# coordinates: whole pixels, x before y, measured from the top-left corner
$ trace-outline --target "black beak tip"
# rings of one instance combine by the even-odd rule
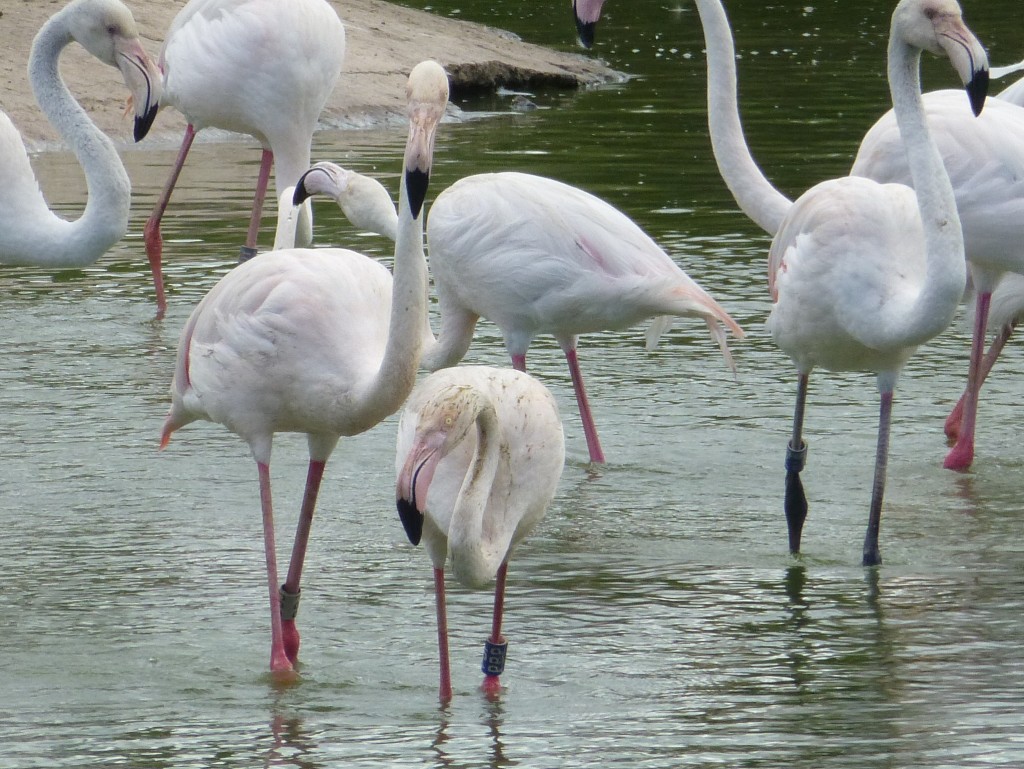
[[[408,196],[409,206],[414,219],[419,217],[424,204],[429,183],[429,172],[415,169],[408,169],[406,172],[406,191]]]
[[[154,122],[159,109],[159,104],[153,104],[147,112],[141,116],[136,116],[134,124],[134,141],[139,142],[147,135],[151,127]]]
[[[593,45],[595,37],[596,23],[587,23],[581,22],[577,17],[576,23],[578,38],[581,45],[585,48],[590,49]]]
[[[986,68],[978,71],[974,76],[966,88],[974,115],[977,116],[981,113],[988,93],[990,77],[989,70]]]
[[[415,507],[411,502],[400,497],[397,501],[397,509],[402,523],[408,538],[412,545],[416,546],[420,543],[423,525],[423,516]]]
[[[293,206],[298,206],[305,202],[311,195],[306,188],[305,183],[306,177],[310,171],[306,171],[299,179],[294,189],[292,201]]]

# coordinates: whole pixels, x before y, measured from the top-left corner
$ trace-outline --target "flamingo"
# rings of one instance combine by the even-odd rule
[[[982,382],[1013,330],[1006,325],[1015,313],[1005,309],[993,347],[986,355],[984,349],[993,293],[1002,276],[1024,272],[1024,250],[1021,246],[1024,225],[1024,80],[1018,81],[991,100],[983,115],[975,120],[955,91],[936,91],[924,96],[929,125],[953,182],[975,296],[970,360],[965,392],[946,420],[945,431],[954,444],[943,461],[946,469],[965,470],[973,463],[977,410]],[[851,172],[883,182],[911,182],[898,127],[890,112],[877,121],[863,138]],[[1003,72],[1016,70],[1012,67],[1002,68]],[[1003,293],[1014,293],[1009,286]]]
[[[0,110],[0,240],[0,263],[54,267],[80,267],[94,263],[127,232],[131,194],[130,180],[112,141],[94,124],[69,91],[59,73],[59,57],[67,45],[76,40],[97,59],[119,69],[134,100],[136,141],[142,137],[155,117],[160,91],[159,73],[142,46],[133,16],[119,0],[74,0],[50,18],[35,36],[29,62],[29,75],[34,94],[49,121],[72,148],[85,174],[89,198],[83,213],[75,222],[62,219],[49,209],[34,174],[21,136],[9,117]]]
[[[170,403],[160,445],[165,448],[174,430],[200,419],[222,424],[247,442],[257,464],[263,521],[271,618],[271,672],[286,678],[293,674],[300,640],[295,625],[301,575],[315,504],[326,462],[340,437],[363,433],[397,410],[413,388],[420,355],[426,311],[427,277],[421,212],[429,178],[436,126],[446,109],[448,88],[445,72],[438,63],[429,60],[414,67],[408,82],[409,135],[405,151],[393,280],[387,269],[368,257],[343,249],[284,249],[267,252],[236,267],[214,286],[194,310],[180,337]],[[273,434],[282,430],[307,434],[310,457],[305,492],[286,582],[278,589],[269,467]],[[295,206],[303,201],[301,177],[295,192]]]
[[[516,546],[537,526],[554,496],[564,464],[564,443],[561,422],[553,396],[541,383],[522,371],[480,366],[460,366],[434,372],[416,387],[405,407],[399,424],[396,459],[398,511],[409,539],[416,546],[422,538],[433,565],[440,669],[439,697],[443,704],[452,698],[445,593],[445,565],[448,561],[457,580],[467,587],[480,587],[496,578],[491,634],[485,644],[483,689],[491,697],[499,692],[507,645],[501,631],[508,562]]]
[[[252,135],[264,146],[243,259],[254,255],[264,197],[273,164],[277,194],[294,184],[310,164],[311,141],[319,116],[339,77],[345,52],[345,29],[333,7],[325,0],[190,0],[171,22],[158,63],[164,74],[164,104],[174,106],[188,121],[180,150],[145,228],[145,241],[156,293],[158,318],[165,314],[166,300],[162,275],[162,251],[161,220],[197,132],[207,126]],[[297,228],[297,244],[304,247],[311,242],[311,210],[306,205]]]
[[[580,370],[576,348],[578,335],[609,329],[622,329],[656,316],[647,336],[647,347],[652,350],[675,316],[703,318],[733,369],[722,325],[741,338],[744,332],[717,302],[680,269],[670,257],[625,214],[591,194],[550,178],[515,172],[472,175],[457,181],[439,195],[430,210],[427,231],[431,271],[437,290],[441,319],[439,337],[428,342],[422,365],[431,371],[457,364],[468,351],[479,316],[497,324],[515,369],[526,371],[526,352],[536,334],[553,333],[567,359],[591,462],[605,461]],[[307,177],[307,188],[334,198],[353,224],[392,238],[396,213],[388,193],[378,181],[328,162],[320,162]]]
[[[988,84],[987,59],[983,48],[964,23],[955,0],[901,0],[893,13],[888,48],[888,78],[896,117],[902,131],[915,188],[851,176],[825,181],[809,189],[794,202],[773,187],[754,162],[744,139],[737,106],[735,62],[731,30],[720,0],[697,0],[707,49],[709,127],[718,168],[742,210],[773,237],[769,255],[768,281],[773,304],[767,323],[774,341],[797,365],[798,385],[791,440],[787,449],[785,507],[791,553],[798,554],[807,503],[799,476],[807,454],[802,432],[810,371],[817,365],[832,370],[873,371],[880,395],[878,437],[868,525],[863,548],[864,566],[881,563],[878,540],[885,483],[894,388],[901,369],[918,346],[940,333],[950,324],[966,284],[963,238],[950,181],[927,126],[921,95],[919,68],[922,49],[947,58],[966,85],[974,114],[981,111]]]

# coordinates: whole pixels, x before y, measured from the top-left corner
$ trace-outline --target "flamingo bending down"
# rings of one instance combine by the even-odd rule
[[[194,310],[182,333],[171,391],[171,405],[160,444],[165,447],[173,431],[199,418],[222,424],[248,442],[258,466],[271,614],[271,671],[280,674],[292,673],[300,639],[294,625],[302,568],[317,494],[326,462],[340,437],[363,433],[397,410],[413,388],[419,363],[428,289],[421,212],[428,183],[436,126],[446,109],[448,88],[446,75],[439,64],[428,60],[414,67],[408,82],[409,135],[404,158],[393,280],[386,268],[361,254],[341,249],[287,249],[268,252],[238,266],[217,283]],[[287,580],[278,588],[269,467],[273,434],[282,431],[307,433],[310,456],[308,476]],[[302,179],[298,180],[295,205],[302,202]]]
[[[48,19],[34,39],[29,62],[29,78],[37,100],[49,121],[71,147],[84,171],[89,197],[82,216],[74,221],[64,220],[51,211],[41,193],[20,134],[4,112],[0,116],[0,263],[54,267],[81,267],[95,262],[127,232],[131,194],[130,180],[112,141],[94,124],[69,91],[59,73],[59,56],[70,42],[78,41],[90,54],[120,71],[134,103],[136,140],[142,138],[155,116],[160,93],[160,74],[141,45],[134,17],[119,0],[75,0]]]
[[[162,241],[160,223],[197,131],[209,126],[253,136],[264,146],[243,259],[254,254],[262,207],[272,164],[277,194],[294,185],[309,166],[312,137],[319,116],[339,77],[345,53],[345,29],[332,6],[325,0],[190,0],[174,19],[168,31],[160,58],[165,95],[162,103],[173,106],[184,115],[188,123],[177,158],[145,228],[146,248],[153,276],[159,317],[166,311],[166,300],[162,276]],[[311,211],[307,204],[301,214],[296,239],[298,246],[309,245],[312,235]]]
[[[399,425],[396,459],[398,512],[410,541],[416,546],[422,537],[433,565],[440,667],[440,700],[447,703],[452,695],[449,661],[444,567],[448,561],[457,580],[464,585],[477,588],[496,578],[491,634],[485,646],[483,690],[492,695],[498,693],[507,644],[501,633],[507,565],[514,549],[540,522],[556,491],[564,462],[564,443],[561,423],[554,399],[544,386],[524,372],[479,366],[462,366],[434,372],[416,387],[405,407]]]
[[[985,50],[964,24],[955,0],[901,0],[893,13],[888,48],[888,76],[895,114],[902,132],[916,189],[850,176],[820,183],[792,202],[770,184],[755,163],[744,140],[737,106],[735,62],[731,30],[720,0],[697,0],[707,48],[709,127],[719,170],[741,208],[774,237],[769,256],[769,289],[774,303],[767,324],[776,343],[791,357],[798,370],[799,386],[787,462],[786,511],[791,552],[798,553],[807,504],[799,476],[806,455],[802,432],[809,373],[817,365],[833,370],[874,371],[881,399],[875,469],[863,564],[879,564],[878,538],[887,464],[893,393],[900,370],[917,347],[942,331],[950,324],[966,283],[963,239],[950,181],[928,129],[921,99],[919,72],[921,50],[947,57],[966,85],[975,114],[982,108],[988,80]]]
[[[442,324],[436,342],[428,343],[422,365],[430,371],[458,364],[469,349],[478,317],[486,318],[498,325],[515,368],[526,371],[526,352],[536,334],[553,333],[566,356],[592,463],[605,462],[575,352],[578,334],[622,329],[656,316],[647,336],[647,348],[652,349],[675,317],[702,317],[732,367],[722,325],[739,338],[744,334],[730,316],[624,213],[589,193],[549,178],[514,172],[465,176],[441,193],[431,207],[427,227],[430,266],[438,296]],[[326,162],[317,164],[307,177],[306,188],[333,197],[353,224],[393,238],[395,211],[389,195],[376,180]]]
[[[947,90],[925,94],[925,105],[929,126],[935,138],[954,187],[975,296],[970,361],[965,392],[945,423],[947,435],[955,442],[945,459],[945,468],[965,471],[973,461],[977,410],[982,382],[1012,331],[1002,323],[989,354],[984,354],[989,309],[1001,277],[1024,271],[1024,136],[1024,89],[1023,79],[990,100],[983,114],[975,120],[957,92]],[[877,121],[863,139],[851,173],[881,181],[911,183],[898,127],[890,112]],[[1014,315],[1013,311],[1005,312],[1007,323]],[[1014,293],[1009,286],[1003,293]]]

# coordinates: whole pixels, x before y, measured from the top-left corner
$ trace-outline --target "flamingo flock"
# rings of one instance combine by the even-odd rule
[[[328,0],[189,0],[170,25],[157,64],[144,51],[132,14],[120,0],[73,0],[44,23],[32,48],[28,74],[41,108],[84,167],[89,199],[81,218],[68,222],[52,212],[39,192],[24,145],[9,118],[0,112],[0,263],[74,267],[93,263],[126,233],[131,187],[115,148],[69,92],[58,71],[60,52],[73,41],[121,72],[135,113],[135,139],[144,138],[161,106],[173,106],[188,120],[181,148],[144,230],[159,319],[166,309],[160,224],[197,132],[214,126],[256,137],[264,149],[240,261],[196,305],[180,333],[160,447],[195,420],[220,424],[246,442],[255,462],[264,541],[271,674],[281,682],[299,677],[298,604],[314,514],[327,463],[340,439],[373,429],[398,413],[394,486],[398,519],[412,545],[423,544],[433,568],[441,702],[453,699],[445,575],[472,589],[495,584],[491,629],[484,646],[482,691],[497,697],[506,659],[504,604],[510,559],[556,500],[567,456],[562,417],[552,392],[526,370],[526,352],[536,335],[553,334],[565,354],[592,468],[606,463],[576,356],[578,336],[650,322],[648,350],[678,317],[701,319],[734,372],[725,332],[744,337],[737,322],[626,214],[590,193],[555,179],[513,171],[465,176],[428,201],[437,132],[448,107],[449,79],[441,63],[427,59],[411,70],[406,85],[407,129],[397,205],[379,181],[331,162],[309,162],[317,121],[344,68],[345,26]],[[954,443],[944,466],[962,472],[972,464],[980,387],[1024,310],[1024,251],[1012,240],[1024,213],[1024,89],[1014,86],[986,102],[989,74],[986,51],[964,22],[956,0],[900,0],[893,11],[886,59],[892,109],[866,133],[849,175],[817,183],[792,201],[770,182],[746,146],[740,115],[732,30],[722,0],[695,0],[706,44],[708,128],[720,174],[743,212],[773,238],[767,257],[768,332],[796,369],[796,400],[786,452],[783,503],[790,552],[798,557],[809,504],[800,474],[807,460],[805,417],[812,370],[873,372],[879,395],[877,443],[861,564],[877,567],[894,395],[900,372],[919,346],[947,330],[969,286],[975,297],[968,382],[944,429]],[[271,476],[273,437],[281,431],[306,434],[309,458],[298,523],[283,581],[279,575]],[[313,196],[333,199],[351,223],[394,240],[394,270],[348,248],[311,248]],[[512,368],[463,365],[480,317],[493,322],[501,332]],[[947,60],[967,91],[922,92],[919,69],[923,52]],[[274,247],[257,255],[258,224],[273,167],[278,211]],[[604,0],[572,0],[579,43],[592,47]],[[436,291],[441,328],[435,336],[428,313],[431,287]],[[999,332],[986,355],[984,345],[990,327]]]

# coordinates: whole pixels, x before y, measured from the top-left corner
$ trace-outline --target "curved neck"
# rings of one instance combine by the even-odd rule
[[[720,173],[741,209],[759,226],[771,235],[776,233],[792,202],[771,184],[751,156],[744,136],[738,108],[735,55],[731,29],[724,9],[719,0],[696,0],[705,38],[707,65],[707,87],[709,131],[715,157]]]
[[[924,342],[947,326],[963,292],[966,276],[963,236],[952,185],[938,149],[929,131],[921,96],[920,75],[920,50],[909,45],[895,34],[890,34],[888,61],[888,73],[894,112],[903,140],[923,227],[925,244],[925,276],[919,295],[913,303],[904,306],[903,326],[909,337],[918,336]]]
[[[48,120],[73,151],[83,169],[87,183],[88,197],[84,212],[77,221],[67,222],[54,215],[49,227],[38,228],[34,263],[72,266],[91,264],[122,237],[127,228],[131,193],[130,182],[112,141],[95,126],[67,88],[59,73],[58,59],[63,49],[72,39],[61,15],[57,14],[44,25],[34,41],[29,62],[29,76],[36,99]]]
[[[461,584],[480,585],[493,577],[505,556],[513,533],[500,519],[490,531],[485,530],[485,514],[501,459],[501,431],[495,410],[491,404],[484,403],[475,418],[477,445],[454,507],[448,533],[448,547],[452,571]],[[503,537],[505,541],[494,541],[495,536]]]

